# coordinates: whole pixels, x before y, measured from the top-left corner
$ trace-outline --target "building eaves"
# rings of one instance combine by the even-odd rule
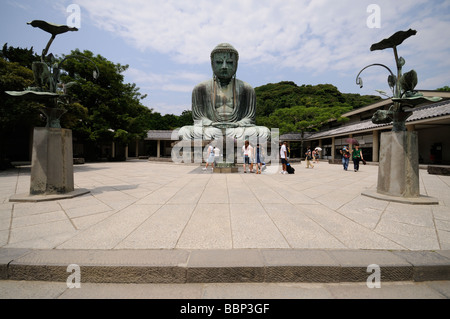
[[[392,124],[373,124],[370,118],[369,120],[361,121],[361,122],[348,125],[344,125],[340,127],[331,130],[323,131],[313,134],[304,140],[311,140],[336,136],[339,136],[358,132],[388,128],[392,126]],[[412,115],[405,121],[408,123],[412,123],[418,121],[446,116],[450,115],[450,100],[445,100],[443,101],[415,108]]]
[[[144,139],[147,140],[172,140],[172,130],[151,130],[147,132],[147,137]]]

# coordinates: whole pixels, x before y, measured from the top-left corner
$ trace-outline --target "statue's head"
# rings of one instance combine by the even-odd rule
[[[236,74],[238,63],[239,55],[237,50],[231,45],[227,43],[223,43],[216,46],[211,53],[211,64],[214,75],[220,79],[230,79]]]

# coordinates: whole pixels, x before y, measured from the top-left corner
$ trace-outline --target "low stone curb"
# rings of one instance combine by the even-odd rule
[[[250,283],[273,282],[313,282],[317,283],[366,282],[373,272],[369,266],[380,266],[380,281],[421,281],[450,280],[450,250],[430,251],[327,250],[289,249],[243,249],[219,250],[44,250],[0,248],[0,280],[48,281],[66,282],[72,271],[67,269],[69,265],[79,265],[81,282],[90,283]]]

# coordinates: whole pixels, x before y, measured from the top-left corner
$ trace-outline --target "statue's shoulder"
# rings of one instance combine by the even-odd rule
[[[254,88],[248,83],[244,81],[237,79],[236,78],[236,82],[237,86],[245,90],[249,91],[254,92]]]
[[[212,83],[212,80],[206,80],[202,82],[201,82],[196,85],[195,84],[194,90],[201,90],[206,88],[211,87]]]

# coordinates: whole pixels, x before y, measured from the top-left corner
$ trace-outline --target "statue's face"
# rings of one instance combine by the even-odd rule
[[[235,54],[231,52],[218,52],[213,55],[212,60],[212,66],[214,74],[220,79],[231,79],[234,74],[236,73],[237,69],[237,59]]]

